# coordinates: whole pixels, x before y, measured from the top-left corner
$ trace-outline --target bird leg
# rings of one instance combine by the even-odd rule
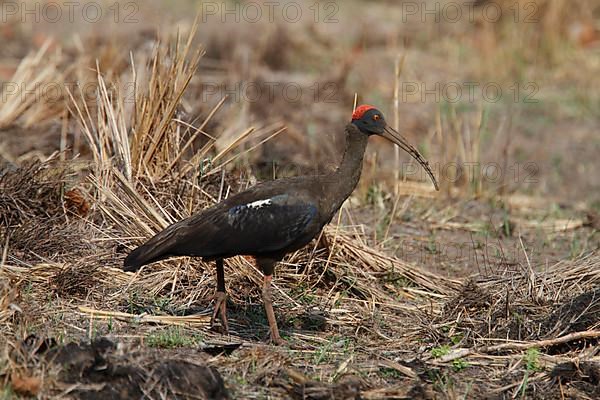
[[[257,256],[256,261],[258,265],[262,270],[264,275],[262,291],[263,302],[268,322],[269,323],[270,337],[273,344],[278,345],[284,344],[286,342],[280,336],[273,307],[271,285],[275,265],[278,260],[267,258],[258,258]]]
[[[214,325],[217,315],[220,316],[222,328],[225,334],[229,333],[228,332],[228,324],[227,320],[226,309],[227,295],[225,291],[225,283],[224,276],[223,259],[216,259],[217,285],[217,290],[213,298],[215,300],[214,309],[210,322],[211,328],[215,326]]]
[[[267,318],[269,324],[271,341],[276,345],[281,345],[285,343],[285,342],[280,336],[274,311],[272,302],[271,283],[272,279],[272,275],[265,275],[263,282],[262,294],[264,306]]]
[[[221,322],[222,329],[224,334],[228,334],[228,325],[226,313],[227,294],[223,292],[216,292],[213,298],[215,302],[213,313],[211,319],[211,323],[210,321],[211,328],[214,328],[217,315],[219,315]]]

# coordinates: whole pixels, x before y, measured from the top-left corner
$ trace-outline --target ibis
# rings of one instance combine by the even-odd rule
[[[228,331],[226,308],[227,297],[225,287],[224,260],[239,255],[254,257],[263,274],[262,297],[269,326],[271,340],[275,345],[284,343],[279,332],[273,306],[271,282],[276,264],[287,254],[305,246],[319,235],[324,226],[329,223],[359,182],[364,156],[368,141],[370,136],[383,136],[407,152],[423,166],[437,190],[438,185],[429,164],[422,156],[402,135],[387,124],[382,113],[373,106],[363,105],[356,108],[349,123],[345,127],[345,149],[339,165],[333,172],[319,175],[284,178],[258,184],[192,216],[169,226],[135,249],[124,260],[124,271],[136,271],[144,265],[172,257],[182,256],[199,257],[206,261],[214,261],[216,266],[216,285],[215,302],[210,325],[219,317],[224,331]]]

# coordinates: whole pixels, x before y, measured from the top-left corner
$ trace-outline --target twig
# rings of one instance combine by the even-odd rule
[[[207,326],[210,320],[210,315],[200,315],[178,316],[162,315],[134,314],[122,312],[118,312],[103,310],[97,310],[89,307],[79,306],[78,308],[79,312],[90,316],[90,327],[92,323],[91,320],[96,319],[106,319],[113,318],[115,319],[129,322],[134,321],[138,323],[156,323],[168,325],[195,326]]]
[[[379,365],[386,368],[390,368],[395,370],[412,379],[417,379],[419,375],[410,368],[402,365],[397,362],[391,360],[385,359],[379,361]]]
[[[491,353],[508,350],[526,350],[532,348],[542,348],[565,343],[576,340],[597,338],[600,337],[600,330],[593,330],[589,331],[585,331],[577,332],[553,339],[548,339],[522,343],[505,343],[493,346],[482,347],[480,348],[458,349],[440,358],[439,361],[443,363],[474,355],[478,353]]]

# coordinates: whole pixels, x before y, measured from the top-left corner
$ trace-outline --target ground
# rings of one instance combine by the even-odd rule
[[[105,12],[98,21],[75,6],[74,20],[58,24],[40,4],[38,20],[17,11],[1,22],[0,79],[3,83],[0,107],[0,327],[2,397],[75,398],[416,398],[437,399],[572,398],[593,399],[600,396],[598,283],[600,279],[600,179],[596,173],[600,145],[599,11],[595,2],[539,1],[477,1],[455,16],[456,3],[370,1],[278,3],[255,18],[253,2],[148,2],[96,3]],[[226,263],[230,336],[209,327],[214,281],[213,265],[184,257],[155,263],[134,274],[120,270],[127,253],[162,228],[256,182],[283,176],[319,173],[335,167],[356,93],[359,102],[375,104],[429,160],[442,187],[437,193],[416,163],[384,141],[371,139],[359,187],[324,232],[324,237],[286,258],[276,269],[274,301],[285,346],[271,346],[260,294],[261,275],[250,258],[234,257]],[[301,8],[296,20],[290,7]]]

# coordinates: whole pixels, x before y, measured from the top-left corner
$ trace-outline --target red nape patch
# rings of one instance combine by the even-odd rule
[[[372,109],[375,109],[375,107],[371,105],[360,105],[360,106],[356,108],[352,115],[352,120],[356,120],[361,119],[366,112]]]

